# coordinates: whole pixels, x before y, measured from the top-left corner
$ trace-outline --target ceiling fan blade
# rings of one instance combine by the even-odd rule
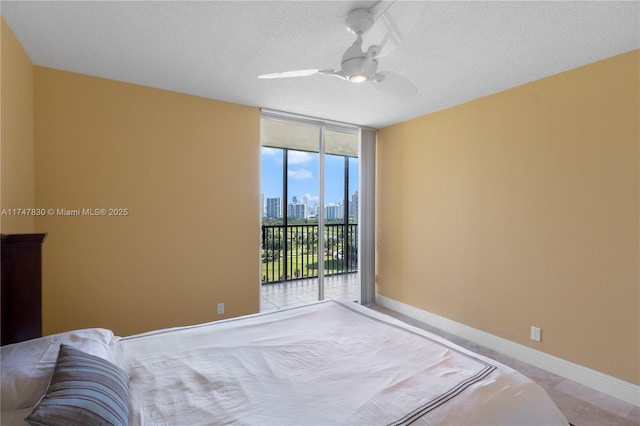
[[[346,76],[344,74],[341,70],[321,70],[317,72],[324,75],[334,76],[343,80],[347,80]]]
[[[366,34],[364,38],[363,46],[369,47],[375,45],[380,46],[379,58],[387,55],[404,42],[409,34],[414,28],[427,7],[427,2],[407,1],[395,1],[379,16]]]
[[[258,78],[263,79],[274,79],[281,78],[300,77],[309,76],[322,72],[317,69],[308,69],[306,70],[302,70],[282,72],[273,73],[260,75]]]
[[[385,71],[377,74],[371,81],[371,84],[379,90],[390,94],[406,96],[413,95],[418,92],[416,86],[403,76],[392,72]]]

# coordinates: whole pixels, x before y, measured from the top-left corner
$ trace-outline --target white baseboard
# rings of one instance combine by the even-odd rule
[[[440,329],[540,368],[636,406],[640,406],[640,386],[622,380],[595,370],[568,361],[488,333],[384,296],[376,294],[376,303],[382,306],[413,318]]]

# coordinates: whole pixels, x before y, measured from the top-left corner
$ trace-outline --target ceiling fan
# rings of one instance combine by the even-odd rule
[[[355,83],[370,82],[373,86],[382,91],[399,95],[409,95],[417,93],[417,88],[406,78],[398,74],[388,71],[378,72],[378,58],[387,55],[403,42],[414,27],[427,6],[425,2],[409,2],[395,1],[375,19],[370,9],[354,9],[348,14],[345,24],[345,28],[357,37],[355,41],[343,54],[340,69],[311,69],[273,73],[257,76],[261,79],[270,79],[311,76],[317,74],[332,76]],[[363,46],[369,46],[364,52]]]

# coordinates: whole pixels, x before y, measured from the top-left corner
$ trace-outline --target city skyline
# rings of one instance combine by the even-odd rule
[[[306,198],[308,205],[313,206],[319,204],[319,154],[316,153],[290,150],[288,158],[288,196],[285,205],[293,201],[295,196],[300,203]],[[344,200],[344,157],[333,155],[325,155],[325,206],[332,204],[349,203],[352,196],[358,189],[358,177],[359,167],[357,158],[349,158],[349,178],[348,199]],[[261,158],[261,193],[265,200],[269,198],[283,198],[283,150],[278,148],[262,147]]]
[[[271,198],[267,197],[261,193],[262,216],[268,218],[282,218],[285,211],[287,212],[287,217],[297,219],[317,218],[319,206],[317,203],[309,205],[306,199],[298,200],[295,195],[292,201],[284,205],[282,197],[275,197]],[[358,190],[357,189],[347,202],[333,203],[329,203],[324,206],[325,218],[331,220],[344,218],[345,206],[347,206],[349,217],[353,217],[358,218],[359,200]]]

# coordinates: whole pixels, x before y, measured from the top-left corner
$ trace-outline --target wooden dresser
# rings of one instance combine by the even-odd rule
[[[42,244],[47,234],[1,234],[1,241],[1,326],[0,335],[1,345],[14,343],[42,336],[42,294],[41,290],[42,264]]]

